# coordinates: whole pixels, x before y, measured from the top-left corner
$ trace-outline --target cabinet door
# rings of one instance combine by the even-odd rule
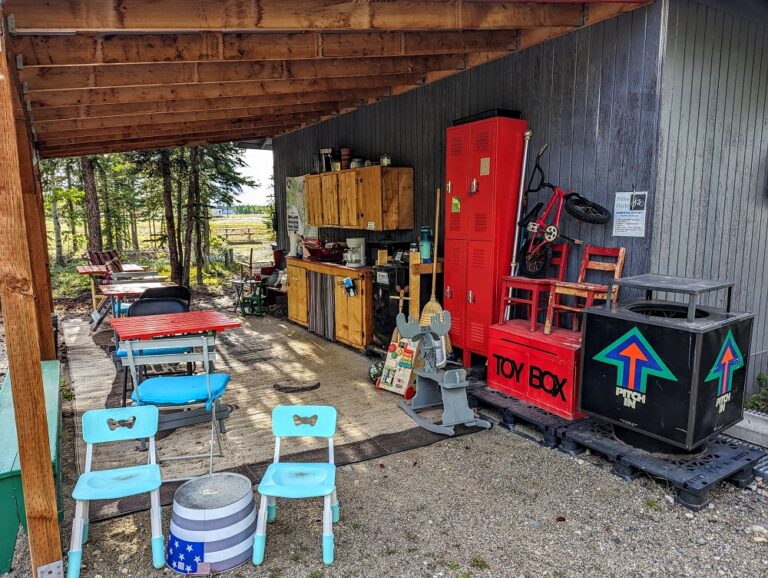
[[[468,172],[469,168],[470,129],[469,125],[448,128],[446,134],[446,149],[445,220],[445,239],[466,239],[468,226],[469,214]]]
[[[382,175],[380,167],[367,167],[358,170],[358,192],[362,209],[361,225],[363,229],[370,230],[383,230],[382,197]]]
[[[323,226],[339,226],[339,221],[338,181],[338,173],[325,173],[321,175],[322,203],[322,222]]]
[[[447,239],[445,243],[444,256],[444,290],[443,303],[444,309],[450,312],[452,323],[449,335],[452,343],[459,347],[464,347],[464,334],[466,310],[466,280],[467,276],[466,265],[466,242]]]
[[[288,313],[289,319],[299,323],[306,324],[308,320],[307,281],[307,274],[305,269],[299,267],[287,266],[288,284]]]
[[[361,221],[360,216],[361,212],[357,189],[357,182],[358,178],[357,171],[353,170],[349,171],[343,171],[338,174],[338,194],[339,216],[339,227],[361,228]]]
[[[465,346],[469,349],[482,355],[487,355],[487,330],[493,322],[494,314],[494,295],[497,285],[495,281],[493,262],[493,242],[484,242],[470,241],[467,246],[467,260],[466,264],[467,278],[467,304],[466,315]]]
[[[321,177],[318,175],[307,175],[305,178],[305,201],[307,212],[307,223],[311,226],[318,226],[322,225],[322,206]]]
[[[334,285],[335,289],[334,294],[335,339],[347,343],[349,340],[349,326],[348,303],[348,297],[343,282],[344,277],[338,276],[334,276]]]
[[[495,186],[494,179],[495,175],[497,122],[494,118],[472,124],[471,130],[470,143],[469,189],[470,193],[469,239],[494,241],[493,207]]]

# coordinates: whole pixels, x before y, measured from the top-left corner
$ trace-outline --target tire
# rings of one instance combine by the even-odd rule
[[[521,275],[530,278],[542,278],[546,276],[552,257],[552,249],[549,243],[543,245],[533,254],[529,253],[531,245],[531,240],[524,244],[519,261],[519,271]]]
[[[579,194],[573,193],[567,196],[565,200],[565,208],[568,213],[575,218],[580,221],[592,224],[605,224],[610,220],[611,214],[608,210],[601,206],[588,200]]]

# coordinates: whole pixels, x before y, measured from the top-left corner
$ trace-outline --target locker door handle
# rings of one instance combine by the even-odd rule
[[[479,192],[479,183],[477,178],[473,178],[470,185],[468,193],[471,195]]]
[[[444,293],[445,297],[445,298],[450,299],[452,298],[452,290],[450,286],[446,286]]]
[[[447,181],[446,184],[446,193],[448,194],[452,193],[452,181]]]
[[[475,302],[475,298],[472,290],[469,290],[467,293],[467,303],[472,304]]]

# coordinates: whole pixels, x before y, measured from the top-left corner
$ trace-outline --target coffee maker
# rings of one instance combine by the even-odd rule
[[[366,263],[366,257],[365,238],[346,238],[347,248],[344,252],[344,260],[347,267],[364,267]]]

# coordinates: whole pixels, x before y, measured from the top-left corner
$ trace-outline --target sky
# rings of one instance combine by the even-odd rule
[[[263,205],[267,203],[267,198],[273,191],[272,177],[273,173],[273,158],[272,151],[259,150],[253,149],[245,149],[245,159],[247,166],[241,169],[241,173],[251,177],[259,186],[252,188],[245,188],[239,197],[239,201],[244,204],[250,204]]]

